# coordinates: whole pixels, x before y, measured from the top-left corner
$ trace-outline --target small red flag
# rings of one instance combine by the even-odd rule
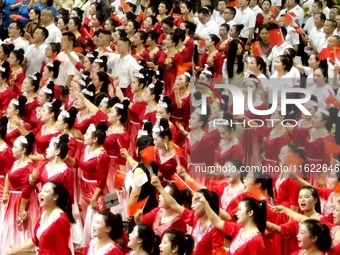
[[[129,10],[130,6],[128,4],[128,2],[127,4],[124,0],[124,2],[122,1],[120,6],[125,12]]]
[[[111,49],[105,48],[101,50],[105,53],[113,53],[113,51]]]
[[[256,56],[261,57],[263,54],[260,46],[260,42],[258,41],[254,42],[251,45],[253,51],[253,55]]]
[[[185,182],[176,174],[174,174],[171,178],[171,179],[175,185],[179,190],[183,190],[187,188],[188,188]]]
[[[333,105],[337,108],[340,109],[340,103],[337,99],[333,94],[332,91],[328,90],[329,94],[329,95],[325,100],[325,102],[329,108],[332,104]]]
[[[337,183],[333,189],[333,191],[338,192],[340,192],[340,183]]]
[[[92,37],[88,31],[83,27],[79,30],[79,31],[82,36],[88,41],[92,41]]]
[[[329,142],[331,143],[326,143],[325,146],[325,152],[328,154],[339,154],[340,152],[340,145],[335,144],[337,143],[333,143]]]
[[[126,173],[118,170],[115,175],[115,179],[114,186],[115,189],[120,190],[123,186],[125,181]]]
[[[192,69],[193,63],[191,62],[187,62],[189,63],[183,63],[183,64],[178,66],[177,69],[177,76],[179,76],[183,74],[189,70],[191,67]]]
[[[273,6],[268,10],[276,17],[278,16],[276,15],[278,15],[280,11],[277,7]]]
[[[238,5],[238,1],[236,0],[235,1],[231,1],[226,5],[229,7],[237,7]]]
[[[269,35],[270,42],[270,46],[281,45],[284,41],[283,35],[281,29],[279,28],[271,30],[268,31]]]
[[[144,162],[144,164],[148,165],[153,161],[155,160],[155,150],[154,146],[148,146],[146,147],[140,152],[142,161]]]
[[[249,196],[257,200],[261,200],[265,199],[265,197],[262,190],[257,186],[253,185],[249,191],[247,192]]]
[[[198,43],[200,47],[205,47],[205,40],[199,40],[199,42]]]
[[[81,47],[75,47],[74,50],[74,52],[79,53],[81,53],[85,50]]]
[[[149,197],[146,198],[133,204],[129,205],[128,204],[127,211],[127,215],[130,217],[134,216],[137,212],[138,210],[143,209],[146,204]]]
[[[330,58],[334,60],[335,60],[335,58],[334,49],[324,48],[319,52],[318,56],[320,61],[321,60],[327,60],[325,59]]]
[[[285,14],[283,17],[284,22],[290,25],[291,24],[293,23],[293,19],[291,15],[289,14]]]
[[[300,27],[294,27],[296,33],[299,34],[304,34],[304,32],[302,28]]]

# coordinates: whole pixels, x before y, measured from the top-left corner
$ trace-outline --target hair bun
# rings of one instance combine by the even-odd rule
[[[33,144],[35,143],[35,136],[33,132],[28,133],[25,137],[26,138],[28,143]]]
[[[106,132],[108,130],[108,126],[106,122],[105,121],[101,121],[96,127],[96,129],[101,131]]]

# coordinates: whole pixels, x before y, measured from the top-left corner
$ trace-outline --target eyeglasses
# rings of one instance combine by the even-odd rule
[[[15,29],[19,29],[17,27],[13,27],[9,26],[8,29],[8,30]]]

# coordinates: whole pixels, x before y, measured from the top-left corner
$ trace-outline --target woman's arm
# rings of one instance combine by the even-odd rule
[[[34,244],[32,240],[33,239],[30,239],[28,240],[22,245],[16,248],[12,249],[9,253],[11,255],[17,254],[18,253],[22,251],[26,251],[34,248],[35,245]]]
[[[266,224],[267,231],[268,230],[271,232],[276,233],[280,233],[281,231],[281,226],[275,224],[267,221]]]
[[[308,219],[308,217],[304,215],[298,213],[286,207],[280,205],[276,206],[272,209],[278,213],[282,213],[286,214],[289,218],[295,221],[300,223]]]
[[[9,194],[10,183],[8,178],[8,174],[7,173],[5,179],[4,190],[2,196],[2,200],[3,202],[8,200]]]
[[[137,202],[141,191],[142,186],[138,187],[135,187],[131,189],[131,192],[129,198],[129,204],[133,204]],[[135,180],[144,174],[145,174],[143,170],[140,168],[136,168],[133,174],[133,180],[131,181]],[[131,216],[133,216],[132,214]]]

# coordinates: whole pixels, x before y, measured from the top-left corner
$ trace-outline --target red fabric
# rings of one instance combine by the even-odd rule
[[[13,75],[12,68],[10,74],[9,78],[8,83],[13,90],[14,94],[15,94],[15,98],[16,98],[21,95],[22,95],[21,88],[22,88],[22,84],[25,78],[25,74],[23,69],[21,69],[18,73],[14,74]]]
[[[7,133],[4,140],[12,148],[15,141],[21,134],[17,127],[16,128],[11,130],[7,129]],[[27,130],[31,130],[30,125],[26,123],[23,123],[24,128]]]
[[[224,165],[226,161],[232,158],[237,159],[241,162],[243,161],[244,155],[244,150],[242,144],[239,142],[226,150],[227,151],[223,151],[223,147],[221,147],[221,144],[224,144],[224,141],[221,140],[217,148],[217,150],[215,153],[215,160],[214,158],[215,163],[219,163],[220,165]]]
[[[209,58],[209,54],[206,52],[203,54],[200,67],[203,68],[204,68],[206,63],[209,67],[213,67],[214,69],[214,77],[217,78],[222,76],[223,57],[222,56],[221,52],[217,51],[218,52],[213,53],[213,57],[211,61]]]
[[[0,145],[0,176],[5,176],[10,170],[15,160],[15,159],[12,152],[11,147],[10,147],[5,143],[2,145]]]
[[[176,103],[175,94],[176,93],[172,92],[168,95],[171,98],[172,102],[172,109],[173,107],[171,118],[171,122],[175,124],[177,122],[181,123],[185,129],[187,127],[190,117],[190,94],[189,94],[185,97],[181,99],[182,104],[182,108],[179,109]]]
[[[0,99],[1,97],[0,104],[0,116],[2,116],[6,114],[6,111],[10,102],[14,97],[15,99],[15,95],[12,89],[8,87],[4,91],[0,92]]]
[[[37,233],[39,228],[41,224],[42,218],[40,218],[35,227],[34,231],[34,235],[32,239],[33,242],[39,249],[38,255],[50,255],[59,254],[72,255],[71,251],[69,247],[69,241],[71,237],[71,233],[70,224],[69,220],[67,216],[64,212],[61,212],[59,216],[55,221],[51,222],[47,228],[43,232],[38,240]],[[45,214],[41,215],[44,216]]]
[[[22,167],[18,168],[16,168],[16,164],[19,162],[17,160],[12,167],[11,171],[9,172],[8,176],[10,183],[10,190],[17,191],[22,191],[21,197],[27,199],[29,199],[33,190],[34,187],[29,184],[29,175],[32,173],[33,169],[33,163],[29,162]]]
[[[25,112],[23,117],[22,118],[23,121],[28,122],[29,122],[29,120],[32,114],[35,114],[36,109],[39,105],[38,104],[37,96],[35,97],[31,100],[26,103],[25,108]]]
[[[164,51],[158,48],[156,50],[150,51],[150,48],[149,50],[149,54],[145,57],[145,61],[147,62],[151,62],[158,66],[164,64],[166,57]]]
[[[177,74],[177,67],[182,64],[183,59],[182,58],[180,53],[178,52],[170,58],[166,57],[165,63],[164,64],[164,68],[165,70],[163,79],[164,81],[164,94],[169,94],[172,90],[172,88],[175,82]]]
[[[119,247],[113,242],[112,243],[105,246],[100,250],[102,252],[99,254],[104,255],[123,255],[123,254]],[[84,254],[85,255],[89,255],[94,254],[97,252],[95,247],[97,243],[98,239],[96,238],[94,239],[92,239],[85,249]]]
[[[39,106],[37,106],[30,116],[30,118],[28,122],[30,124],[31,128],[32,129],[38,128],[36,127],[42,124],[40,110],[41,112],[41,107]]]
[[[45,155],[46,153],[46,149],[47,149],[52,138],[57,136],[61,134],[56,130],[50,131],[46,130],[46,128],[45,124],[41,123],[41,124],[37,126],[38,127],[32,130],[32,131],[35,135],[35,144],[34,144],[36,152],[39,154],[41,154]]]
[[[163,176],[163,178],[167,180],[171,180],[172,175],[176,172],[177,162],[176,156],[177,157],[178,157],[182,166],[186,168],[187,166],[187,161],[183,156],[176,153],[170,158],[162,159],[160,155],[158,149],[156,152],[156,162],[158,170]]]
[[[104,149],[106,150],[109,155],[114,157],[118,160],[116,162],[120,165],[125,165],[126,163],[126,159],[121,156],[120,151],[121,147],[124,148],[128,149],[130,144],[130,138],[128,133],[124,130],[122,131],[108,131],[108,134],[103,145]]]
[[[141,124],[140,128],[142,128],[143,121],[146,120],[150,122],[154,125],[155,124],[157,120],[156,116],[157,108],[152,109],[152,111],[148,111],[147,113],[146,108],[144,108],[140,114],[139,117],[139,121]]]

